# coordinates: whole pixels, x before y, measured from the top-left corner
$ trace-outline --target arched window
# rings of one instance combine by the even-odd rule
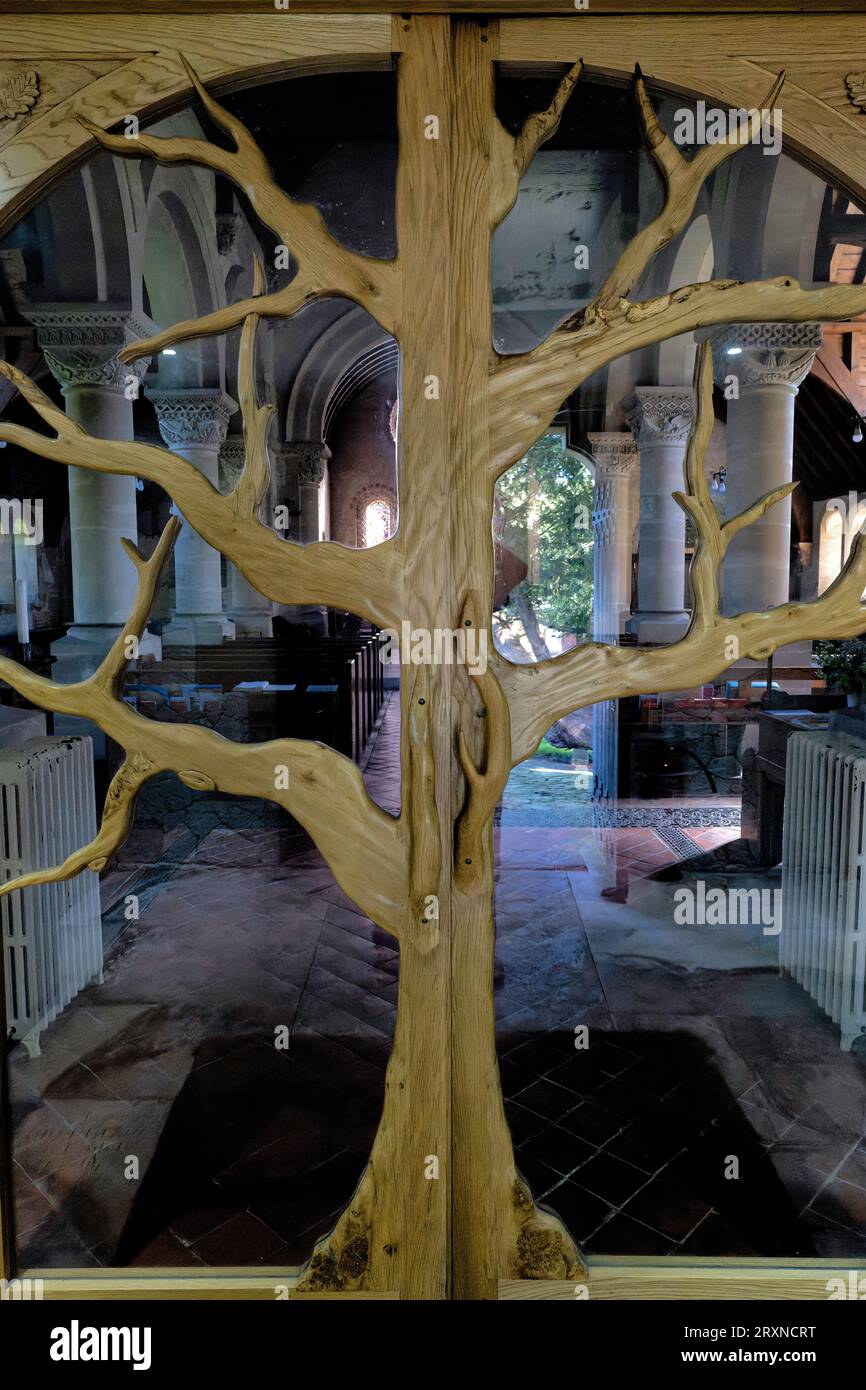
[[[364,489],[356,496],[354,505],[356,518],[357,544],[359,548],[370,548],[382,543],[392,535],[396,528],[396,497],[391,489],[385,485],[375,485]]]
[[[378,499],[368,503],[365,508],[362,529],[362,547],[368,548],[380,544],[390,536],[391,525],[390,507],[388,502],[384,499]]]
[[[844,521],[839,509],[834,508],[826,511],[821,521],[820,536],[818,589],[822,594],[837,577],[841,570],[844,562]]]

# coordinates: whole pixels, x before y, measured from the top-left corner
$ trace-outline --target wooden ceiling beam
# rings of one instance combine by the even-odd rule
[[[294,15],[427,14],[479,15],[490,14],[506,19],[522,16],[576,16],[576,0],[377,0],[289,0],[288,10]],[[703,0],[697,5],[694,0],[591,0],[586,16],[663,15],[689,16],[736,15],[749,13],[798,15],[866,14],[866,0]],[[274,14],[274,0],[138,0],[134,10],[139,14]],[[0,14],[98,14],[129,13],[129,0],[0,0]]]

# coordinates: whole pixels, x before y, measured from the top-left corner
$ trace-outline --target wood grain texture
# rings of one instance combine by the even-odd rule
[[[450,1290],[449,1256],[453,1175],[450,1150],[451,988],[450,984],[452,779],[451,667],[401,666],[401,809],[411,841],[410,921],[401,948],[396,1031],[387,1073],[382,1118],[359,1189],[334,1231],[314,1252],[310,1278],[327,1277],[363,1229],[369,1248],[369,1264],[358,1283],[374,1288],[398,1288],[405,1297],[441,1300]],[[398,435],[399,534],[403,568],[401,611],[414,628],[429,632],[453,626],[452,542],[446,514],[451,464],[446,396],[452,383],[450,306],[447,292],[451,261],[452,152],[447,135],[454,80],[448,21],[433,19],[419,23],[399,20],[398,111],[397,230],[403,302],[425,307],[425,311],[405,315],[401,331],[401,411]],[[440,118],[440,139],[424,138],[429,115]],[[438,397],[430,397],[427,381],[435,375],[441,387]]]
[[[3,20],[0,58],[25,60],[38,69],[44,94],[28,119],[20,121],[13,139],[4,142],[0,175],[0,236],[38,197],[48,181],[73,165],[92,147],[90,136],[75,117],[80,114],[102,128],[110,128],[131,112],[143,119],[176,108],[192,96],[191,83],[177,59],[182,51],[203,81],[223,88],[271,78],[388,65],[391,59],[391,20],[385,15],[333,17],[326,22],[296,14],[275,14],[272,5],[256,14],[193,16],[183,3],[183,13],[154,14],[151,19],[138,7],[123,6],[123,14],[65,15],[52,6],[50,15],[16,14]]]
[[[533,753],[552,719],[602,700],[643,693],[695,687],[714,678],[739,658],[764,660],[786,642],[823,637],[853,637],[866,630],[866,609],[859,599],[866,586],[866,539],[857,536],[843,571],[818,600],[807,603],[791,603],[769,610],[723,617],[719,610],[718,570],[732,539],[793,490],[794,483],[774,489],[722,524],[710,498],[704,468],[704,456],[713,426],[711,346],[705,341],[696,358],[696,412],[686,452],[686,491],[672,494],[695,523],[697,542],[690,573],[694,602],[688,631],[680,640],[663,647],[634,649],[587,642],[560,656],[535,666],[503,666],[499,675],[511,708],[512,754],[515,764]]]
[[[153,137],[141,132],[135,140],[107,133],[88,117],[79,114],[77,120],[102,148],[124,157],[149,155],[164,163],[195,163],[229,179],[244,193],[258,219],[275,234],[279,242],[290,246],[298,267],[289,292],[278,294],[279,314],[292,314],[308,300],[337,295],[358,302],[389,333],[397,331],[397,272],[395,263],[352,253],[328,233],[320,210],[313,204],[300,202],[286,195],[275,182],[268,161],[246,126],[209,93],[182,52],[179,60],[193,90],[213,122],[236,146],[229,151],[207,140],[182,137]],[[263,275],[252,293],[261,302],[243,301],[230,313],[224,309],[208,317],[207,332],[216,333],[238,325],[254,306],[256,314],[274,312],[263,295]],[[130,361],[144,352],[141,345],[131,354],[122,353],[120,359]],[[174,340],[162,334],[159,349]],[[188,325],[184,325],[184,337],[194,336]]]
[[[773,1301],[828,1301],[827,1280],[841,1277],[847,1282],[850,1269],[861,1273],[866,1267],[862,1260],[847,1261],[842,1265],[823,1259],[705,1259],[673,1256],[658,1260],[640,1257],[596,1257],[589,1257],[585,1284],[591,1301],[649,1300],[653,1301],[738,1300]],[[586,1295],[573,1281],[536,1281],[502,1280],[499,1285],[500,1301],[573,1301]]]
[[[574,15],[574,0],[413,0],[407,8],[407,0],[291,0],[291,14],[326,16],[385,14],[403,15],[408,12],[419,15],[446,14],[467,16],[490,14],[502,17],[510,15]],[[592,13],[621,16],[674,14],[694,16],[697,4],[705,12],[729,15],[754,12],[757,0],[590,0]],[[188,14],[271,14],[274,0],[139,0],[139,10],[149,14],[176,14],[181,7]],[[39,13],[106,15],[128,10],[125,0],[0,0],[0,14]],[[865,0],[759,0],[764,12],[784,15],[858,13],[866,9]]]
[[[501,24],[500,55],[503,62],[519,69],[534,69],[540,64],[564,64],[582,58],[585,73],[627,82],[638,63],[649,81],[664,90],[728,108],[751,107],[760,101],[781,68],[788,72],[782,101],[784,145],[861,202],[866,198],[866,149],[863,138],[863,116],[849,102],[844,80],[847,73],[864,65],[855,56],[866,52],[866,14],[860,5],[841,14],[790,13],[782,24],[770,14],[751,12],[736,17],[700,12],[687,20],[659,12],[625,22],[594,12],[568,19],[512,19]]]
[[[195,1274],[186,1267],[176,1269],[166,1268],[150,1271],[139,1269],[133,1274],[123,1270],[104,1270],[97,1273],[79,1270],[45,1269],[26,1269],[19,1274],[21,1279],[42,1280],[45,1301],[181,1301],[220,1300],[243,1301],[320,1301],[325,1300],[398,1301],[400,1295],[393,1291],[305,1291],[300,1288],[301,1271],[297,1268],[260,1268],[254,1272],[248,1267],[226,1268]]]
[[[235,144],[229,152],[200,141],[115,141],[104,133],[118,107],[84,111],[94,138],[120,155],[189,160],[226,172],[251,193],[261,215],[300,249],[303,296],[347,292],[396,330],[401,350],[398,537],[369,551],[282,542],[256,519],[268,472],[265,441],[271,408],[256,397],[254,355],[260,317],[294,312],[300,293],[273,302],[257,269],[253,295],[231,311],[168,330],[188,338],[243,324],[238,375],[248,462],[234,493],[223,497],[187,462],[164,448],[91,439],[17,369],[0,363],[0,371],[54,433],[50,437],[16,424],[0,424],[0,438],[62,465],[146,477],[168,490],[185,519],[265,594],[282,602],[324,602],[399,631],[403,621],[431,636],[473,630],[488,637],[488,668],[479,672],[451,660],[404,663],[401,684],[401,812],[396,819],[371,803],[356,765],[327,747],[294,739],[238,746],[204,728],[146,721],[118,697],[127,653],[120,641],[90,680],[61,687],[0,658],[0,677],[41,708],[88,716],[127,751],[95,843],[40,878],[99,868],[124,833],[136,789],[154,773],[171,769],[190,787],[266,797],[289,810],[310,833],[344,890],[372,920],[399,937],[401,950],[397,1021],[380,1126],[354,1197],[292,1284],[292,1294],[396,1293],[416,1299],[497,1299],[502,1280],[569,1289],[586,1274],[575,1244],[555,1216],[536,1207],[517,1171],[502,1100],[494,1034],[492,813],[512,763],[528,755],[556,716],[600,699],[704,683],[730,665],[726,643],[735,636],[742,656],[760,658],[797,637],[851,636],[865,629],[866,547],[859,541],[843,574],[816,602],[723,619],[718,612],[717,569],[730,539],[786,493],[780,488],[722,526],[708,500],[702,462],[713,415],[708,348],[698,358],[696,423],[688,447],[685,486],[678,499],[697,524],[694,615],[686,637],[668,648],[637,650],[590,643],[536,666],[513,666],[493,651],[493,487],[498,474],[527,450],[574,385],[618,355],[703,325],[754,319],[843,319],[866,308],[864,286],[803,290],[788,277],[752,284],[713,281],[634,304],[625,296],[647,262],[686,221],[696,190],[723,152],[685,163],[660,132],[641,78],[635,84],[646,136],[669,186],[663,223],[628,248],[597,300],[529,353],[503,360],[491,348],[490,235],[513,201],[520,170],[556,124],[578,78],[575,53],[550,106],[512,140],[495,118],[493,77],[496,58],[539,40],[537,31],[437,17],[400,17],[375,41],[398,53],[397,261],[385,264],[349,254],[308,214],[276,188],[257,145],[202,84],[197,58],[185,77]],[[140,634],[178,526],[172,522],[150,561],[127,545],[140,587],[123,636]],[[642,1277],[662,1289],[687,1286],[672,1261],[659,1276],[608,1263],[589,1271],[598,1297],[624,1297]],[[172,1288],[208,1287],[218,1296],[267,1297],[258,1275],[244,1280],[139,1278],[155,1297]],[[183,32],[212,75],[230,71],[220,43],[189,19]],[[747,58],[756,99],[766,92],[778,67]],[[336,42],[324,20],[304,31],[307,56]],[[618,64],[633,28],[617,25]],[[566,49],[579,31],[571,20],[561,32]],[[157,54],[178,81],[179,61]],[[93,1276],[92,1290],[120,1286]],[[72,19],[80,37],[94,26]]]
[[[171,495],[180,513],[204,539],[231,559],[252,584],[271,599],[285,603],[322,603],[356,612],[382,627],[400,626],[400,560],[397,543],[392,540],[365,551],[356,551],[329,541],[306,546],[284,540],[243,504],[244,481],[238,483],[241,490],[223,496],[191,462],[163,448],[130,441],[99,440],[92,438],[15,367],[0,360],[0,375],[11,382],[55,434],[53,439],[27,427],[0,421],[0,439],[44,458],[69,466],[83,466],[95,471],[142,477],[159,484]],[[245,430],[250,430],[249,411],[245,417]]]

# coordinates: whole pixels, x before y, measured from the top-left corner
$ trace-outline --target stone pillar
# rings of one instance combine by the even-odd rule
[[[284,502],[293,512],[292,501],[297,498],[296,523],[292,538],[303,544],[311,544],[327,538],[328,531],[327,512],[327,477],[326,466],[332,452],[323,441],[287,441],[276,451],[280,461],[280,473],[285,494]],[[327,632],[327,609],[318,605],[278,605],[278,612],[290,621],[304,623],[313,631],[323,635]]]
[[[299,539],[307,545],[327,538],[327,518],[325,514],[326,492],[326,466],[332,454],[327,445],[320,441],[291,441],[286,447],[290,456],[296,460],[297,466],[299,504]]]
[[[594,592],[593,605],[593,637],[601,641],[616,641],[630,612],[631,590],[632,530],[629,496],[630,477],[638,467],[638,449],[630,432],[589,433],[588,438],[596,468],[593,520],[594,542],[593,567]]]
[[[671,495],[683,489],[685,449],[694,409],[691,387],[640,386],[622,403],[640,452],[640,487],[638,573],[638,609],[627,625],[641,643],[669,643],[684,634],[689,618],[684,605],[685,575],[685,515]]]
[[[272,637],[272,625],[273,603],[252,585],[231,561],[227,561],[228,615],[235,624],[237,637]],[[219,452],[219,474],[221,491],[227,493],[233,490],[241,474],[245,459],[245,449],[243,437],[232,436],[226,439]]]
[[[68,469],[74,623],[65,636],[52,645],[57,680],[64,682],[83,678],[92,673],[126,622],[134,601],[137,574],[120,545],[122,536],[138,542],[135,477],[97,473],[81,468]],[[131,441],[134,433],[132,400],[147,367],[147,360],[128,365],[118,362],[117,352],[130,342],[152,333],[153,325],[122,308],[98,305],[44,305],[25,309],[38,331],[39,343],[50,371],[61,385],[67,415],[96,438]],[[142,640],[141,652],[160,654],[159,640],[148,636]]]
[[[733,516],[773,488],[792,480],[795,400],[799,385],[808,373],[823,339],[820,324],[761,323],[717,329],[711,334],[716,380],[723,385],[726,378],[736,377],[739,395],[728,401],[726,439],[726,515]],[[791,564],[791,504],[788,498],[769,509],[765,516],[734,539],[724,561],[722,608],[726,614],[770,608],[788,602]]]
[[[185,523],[174,550],[175,604],[172,620],[162,634],[165,645],[210,645],[235,636],[235,626],[222,610],[221,555],[201,538],[189,524]],[[155,409],[161,436],[167,447],[194,465],[218,488],[219,484],[219,450],[225,439],[229,420],[237,407],[235,402],[219,389],[194,388],[147,392]]]
[[[596,466],[593,514],[594,547],[593,562],[593,636],[595,640],[617,643],[630,610],[632,542],[632,522],[629,498],[630,477],[638,466],[638,449],[630,432],[589,433],[588,439]],[[610,699],[592,707],[593,800],[607,800],[616,797],[618,773],[618,701]]]

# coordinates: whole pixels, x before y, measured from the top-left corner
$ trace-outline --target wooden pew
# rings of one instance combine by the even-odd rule
[[[245,682],[262,681],[274,686],[294,686],[294,690],[279,691],[277,728],[271,736],[318,737],[358,761],[384,699],[384,677],[378,638],[363,634],[356,639],[332,639],[291,644],[273,639],[244,639],[215,646],[164,647],[163,660],[131,670],[127,686],[136,694],[145,696],[141,687],[156,686],[166,693],[181,686],[220,686],[226,695]]]

